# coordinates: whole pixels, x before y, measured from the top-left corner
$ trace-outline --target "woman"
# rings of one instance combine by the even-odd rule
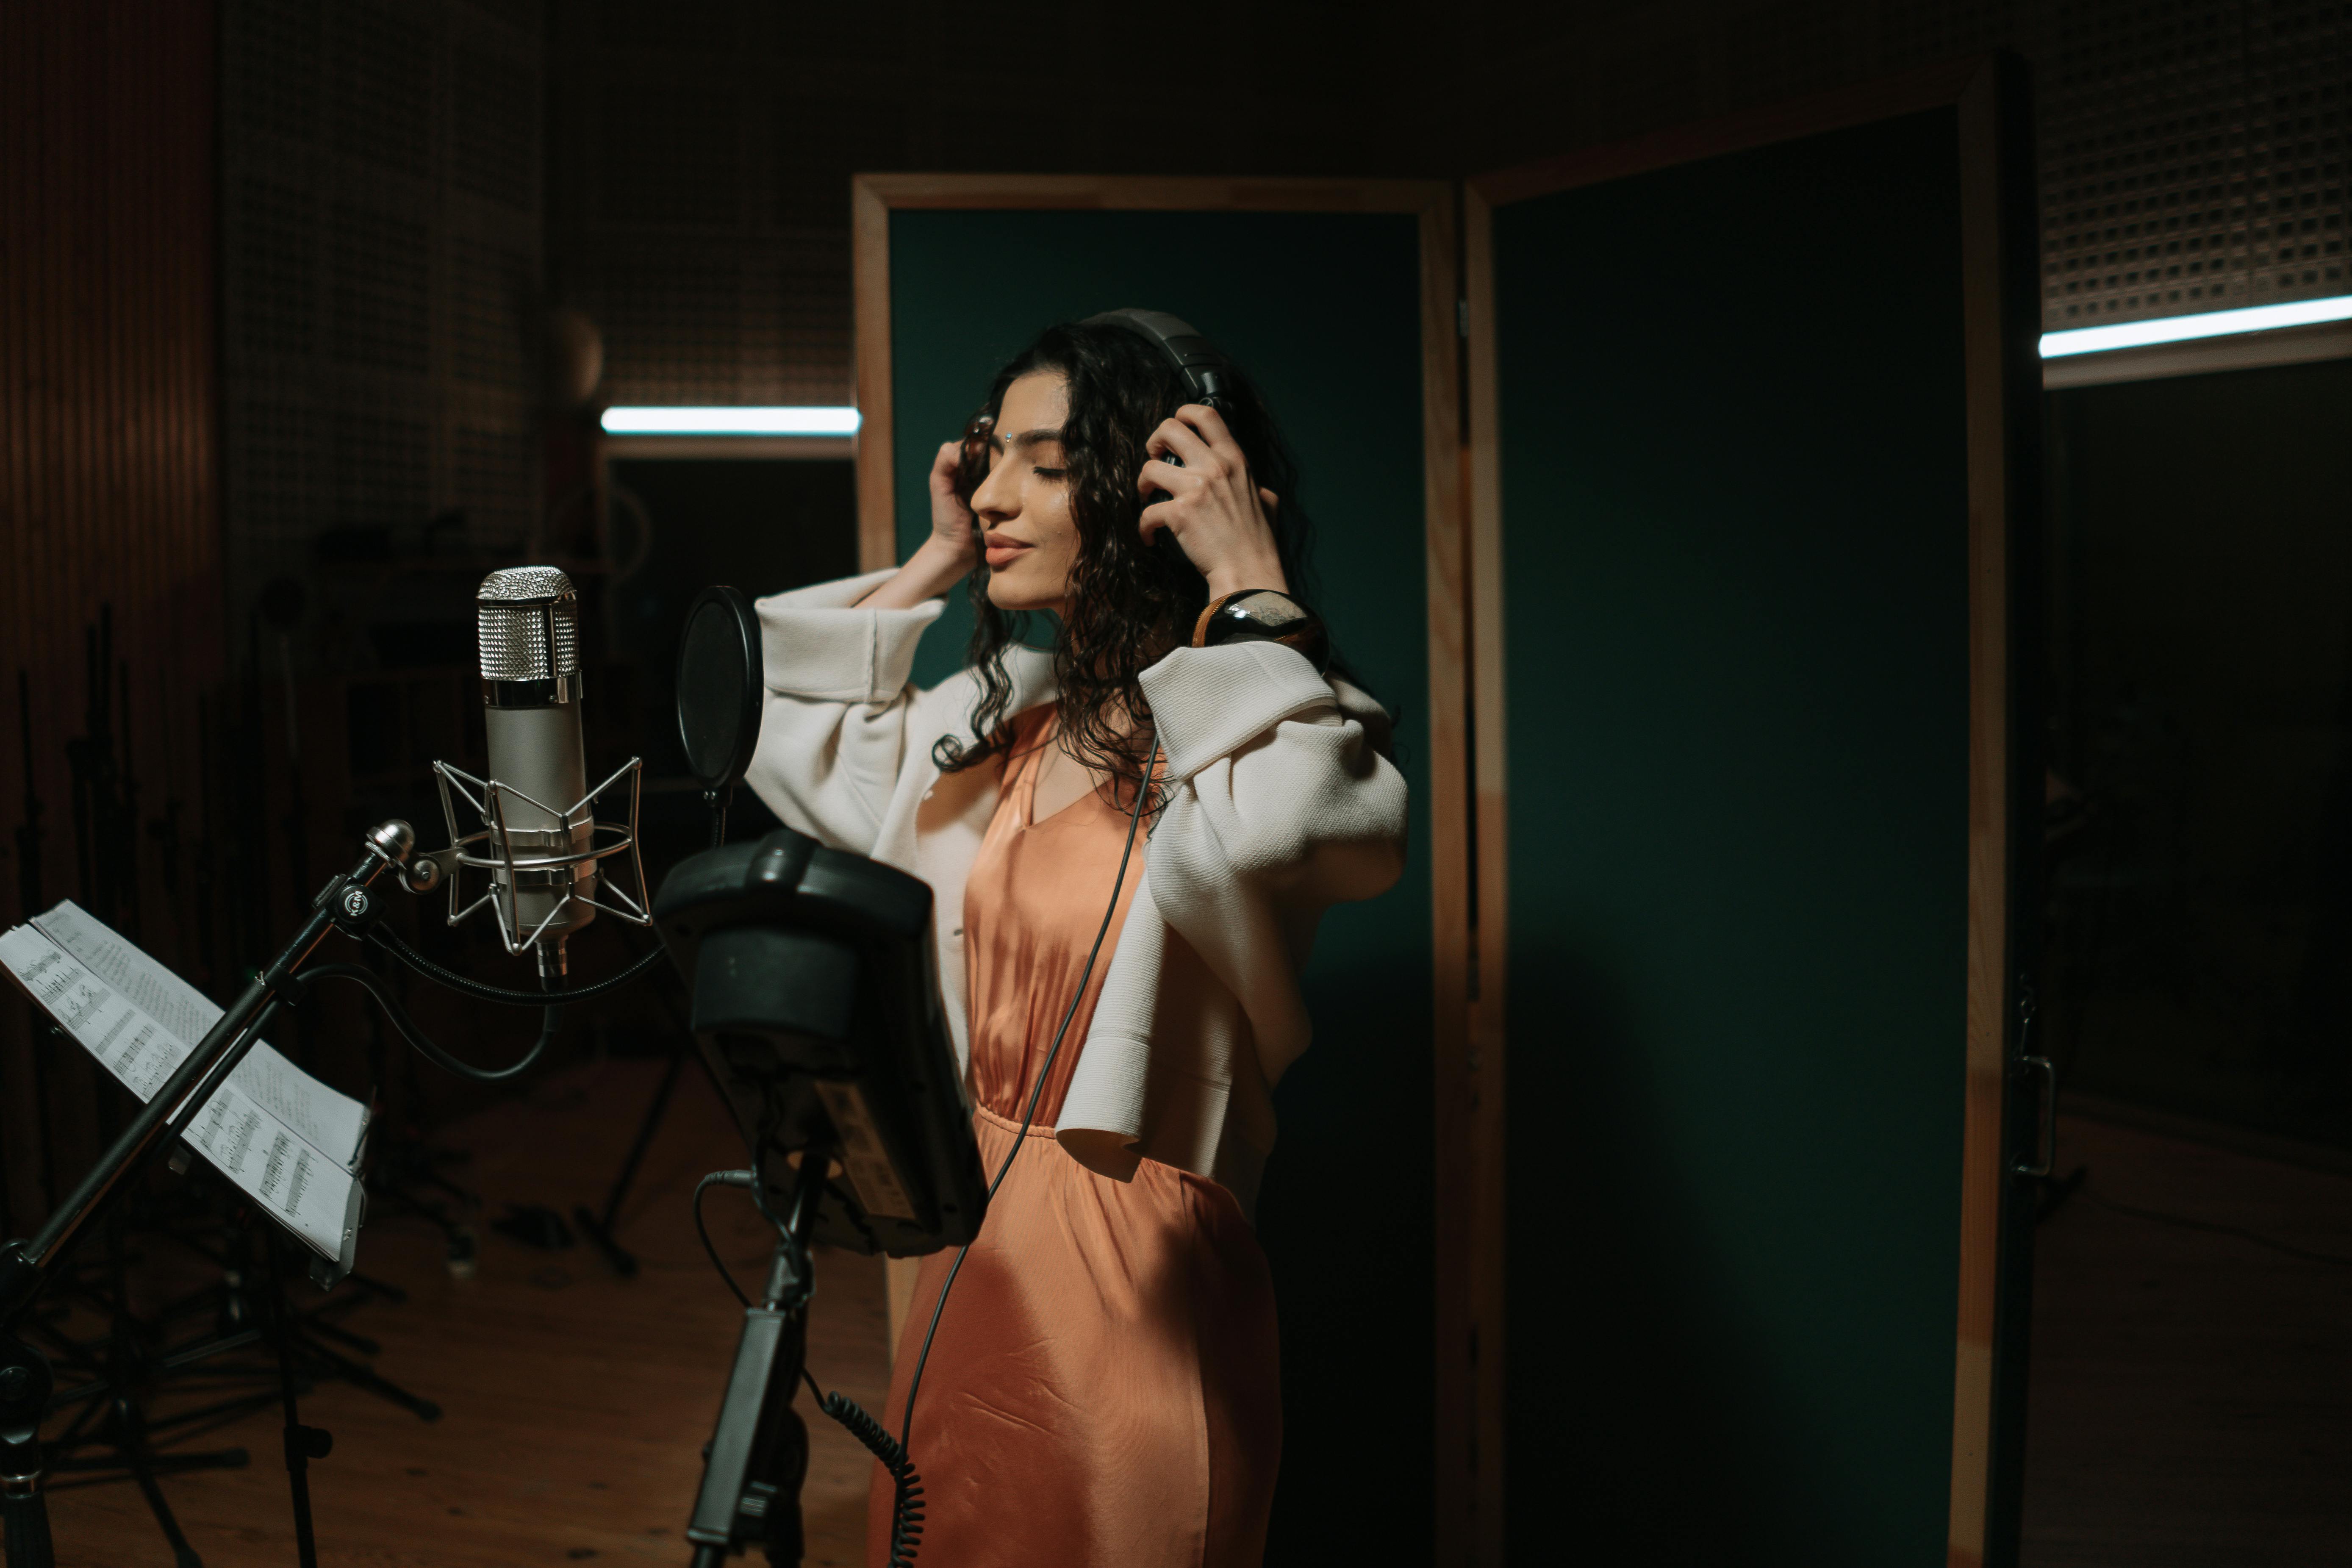
[[[1021,1149],[940,1308],[953,1255],[926,1258],[896,1361],[886,1426],[899,1430],[919,1361],[923,1366],[909,1446],[927,1489],[926,1555],[942,1564],[1228,1568],[1261,1559],[1281,1436],[1274,1299],[1249,1216],[1274,1130],[1270,1089],[1308,1039],[1297,978],[1324,907],[1383,891],[1401,872],[1406,789],[1385,756],[1387,717],[1366,696],[1276,640],[1190,647],[1208,605],[1253,589],[1288,595],[1302,558],[1304,517],[1280,503],[1288,464],[1261,400],[1238,374],[1224,414],[1183,401],[1184,383],[1143,341],[1115,325],[1053,327],[1000,374],[965,443],[942,446],[930,472],[933,533],[898,569],[761,600],[768,698],[751,783],[785,823],[923,877],[933,887],[940,975],[987,1173]],[[917,638],[968,576],[977,620],[969,668],[929,691],[908,685]],[[871,1562],[887,1560],[892,1488],[877,1469],[868,1532]],[[1049,650],[1022,641],[1025,618],[1055,617]],[[1148,844],[1126,854],[1138,809]]]

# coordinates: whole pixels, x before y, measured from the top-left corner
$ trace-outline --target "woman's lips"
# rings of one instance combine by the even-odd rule
[[[992,570],[1000,570],[1032,547],[1028,543],[1004,535],[991,533],[984,536],[986,563]]]

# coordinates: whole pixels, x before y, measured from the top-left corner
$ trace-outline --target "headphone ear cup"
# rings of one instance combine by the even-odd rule
[[[989,470],[988,439],[992,430],[992,420],[983,413],[974,417],[967,426],[963,437],[955,476],[955,490],[959,500],[969,510],[975,492],[984,481]]]
[[[1177,541],[1173,531],[1162,526],[1154,533],[1146,548],[1148,555],[1168,563],[1171,569],[1180,563],[1185,572],[1198,575],[1198,572]],[[1153,489],[1142,500],[1142,510],[1173,498],[1165,489]],[[1179,455],[1171,451],[1157,459],[1180,468],[1185,466]]]

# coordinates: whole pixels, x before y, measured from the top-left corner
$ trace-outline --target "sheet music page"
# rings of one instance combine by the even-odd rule
[[[191,1125],[186,1138],[215,1165],[321,1255],[337,1259],[352,1239],[343,1234],[354,1178],[245,1095],[233,1077],[208,1102]]]
[[[316,1149],[242,1089],[233,1074],[192,1122],[188,1137],[212,1164],[323,1255],[347,1268],[355,1237],[358,1183],[347,1169]],[[151,1100],[194,1048],[35,926],[18,926],[0,934],[0,964],[75,1038],[142,1101]]]
[[[64,900],[29,922],[98,976],[190,1047],[203,1037],[223,1013],[203,993],[70,900]]]
[[[110,986],[37,929],[20,925],[0,936],[0,960],[33,996],[79,1043],[142,1101],[150,1100],[190,1053],[188,1045]]]
[[[257,1042],[228,1081],[313,1145],[349,1170],[357,1170],[370,1113],[367,1106],[322,1084],[264,1042]]]
[[[224,1012],[199,990],[68,900],[36,918],[32,925],[184,1042],[181,1057],[207,1033]],[[255,1046],[229,1080],[320,1150],[350,1170],[357,1168],[369,1112],[367,1107],[311,1077],[262,1041]]]

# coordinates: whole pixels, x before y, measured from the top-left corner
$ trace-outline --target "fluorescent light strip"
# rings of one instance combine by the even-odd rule
[[[2040,340],[2040,355],[2045,359],[2198,340],[2206,338],[2352,320],[2352,295],[2336,297],[2099,326],[2046,333]]]
[[[602,428],[610,435],[631,435],[751,437],[845,437],[857,433],[861,418],[856,407],[800,405],[796,406],[613,406],[602,416]]]

